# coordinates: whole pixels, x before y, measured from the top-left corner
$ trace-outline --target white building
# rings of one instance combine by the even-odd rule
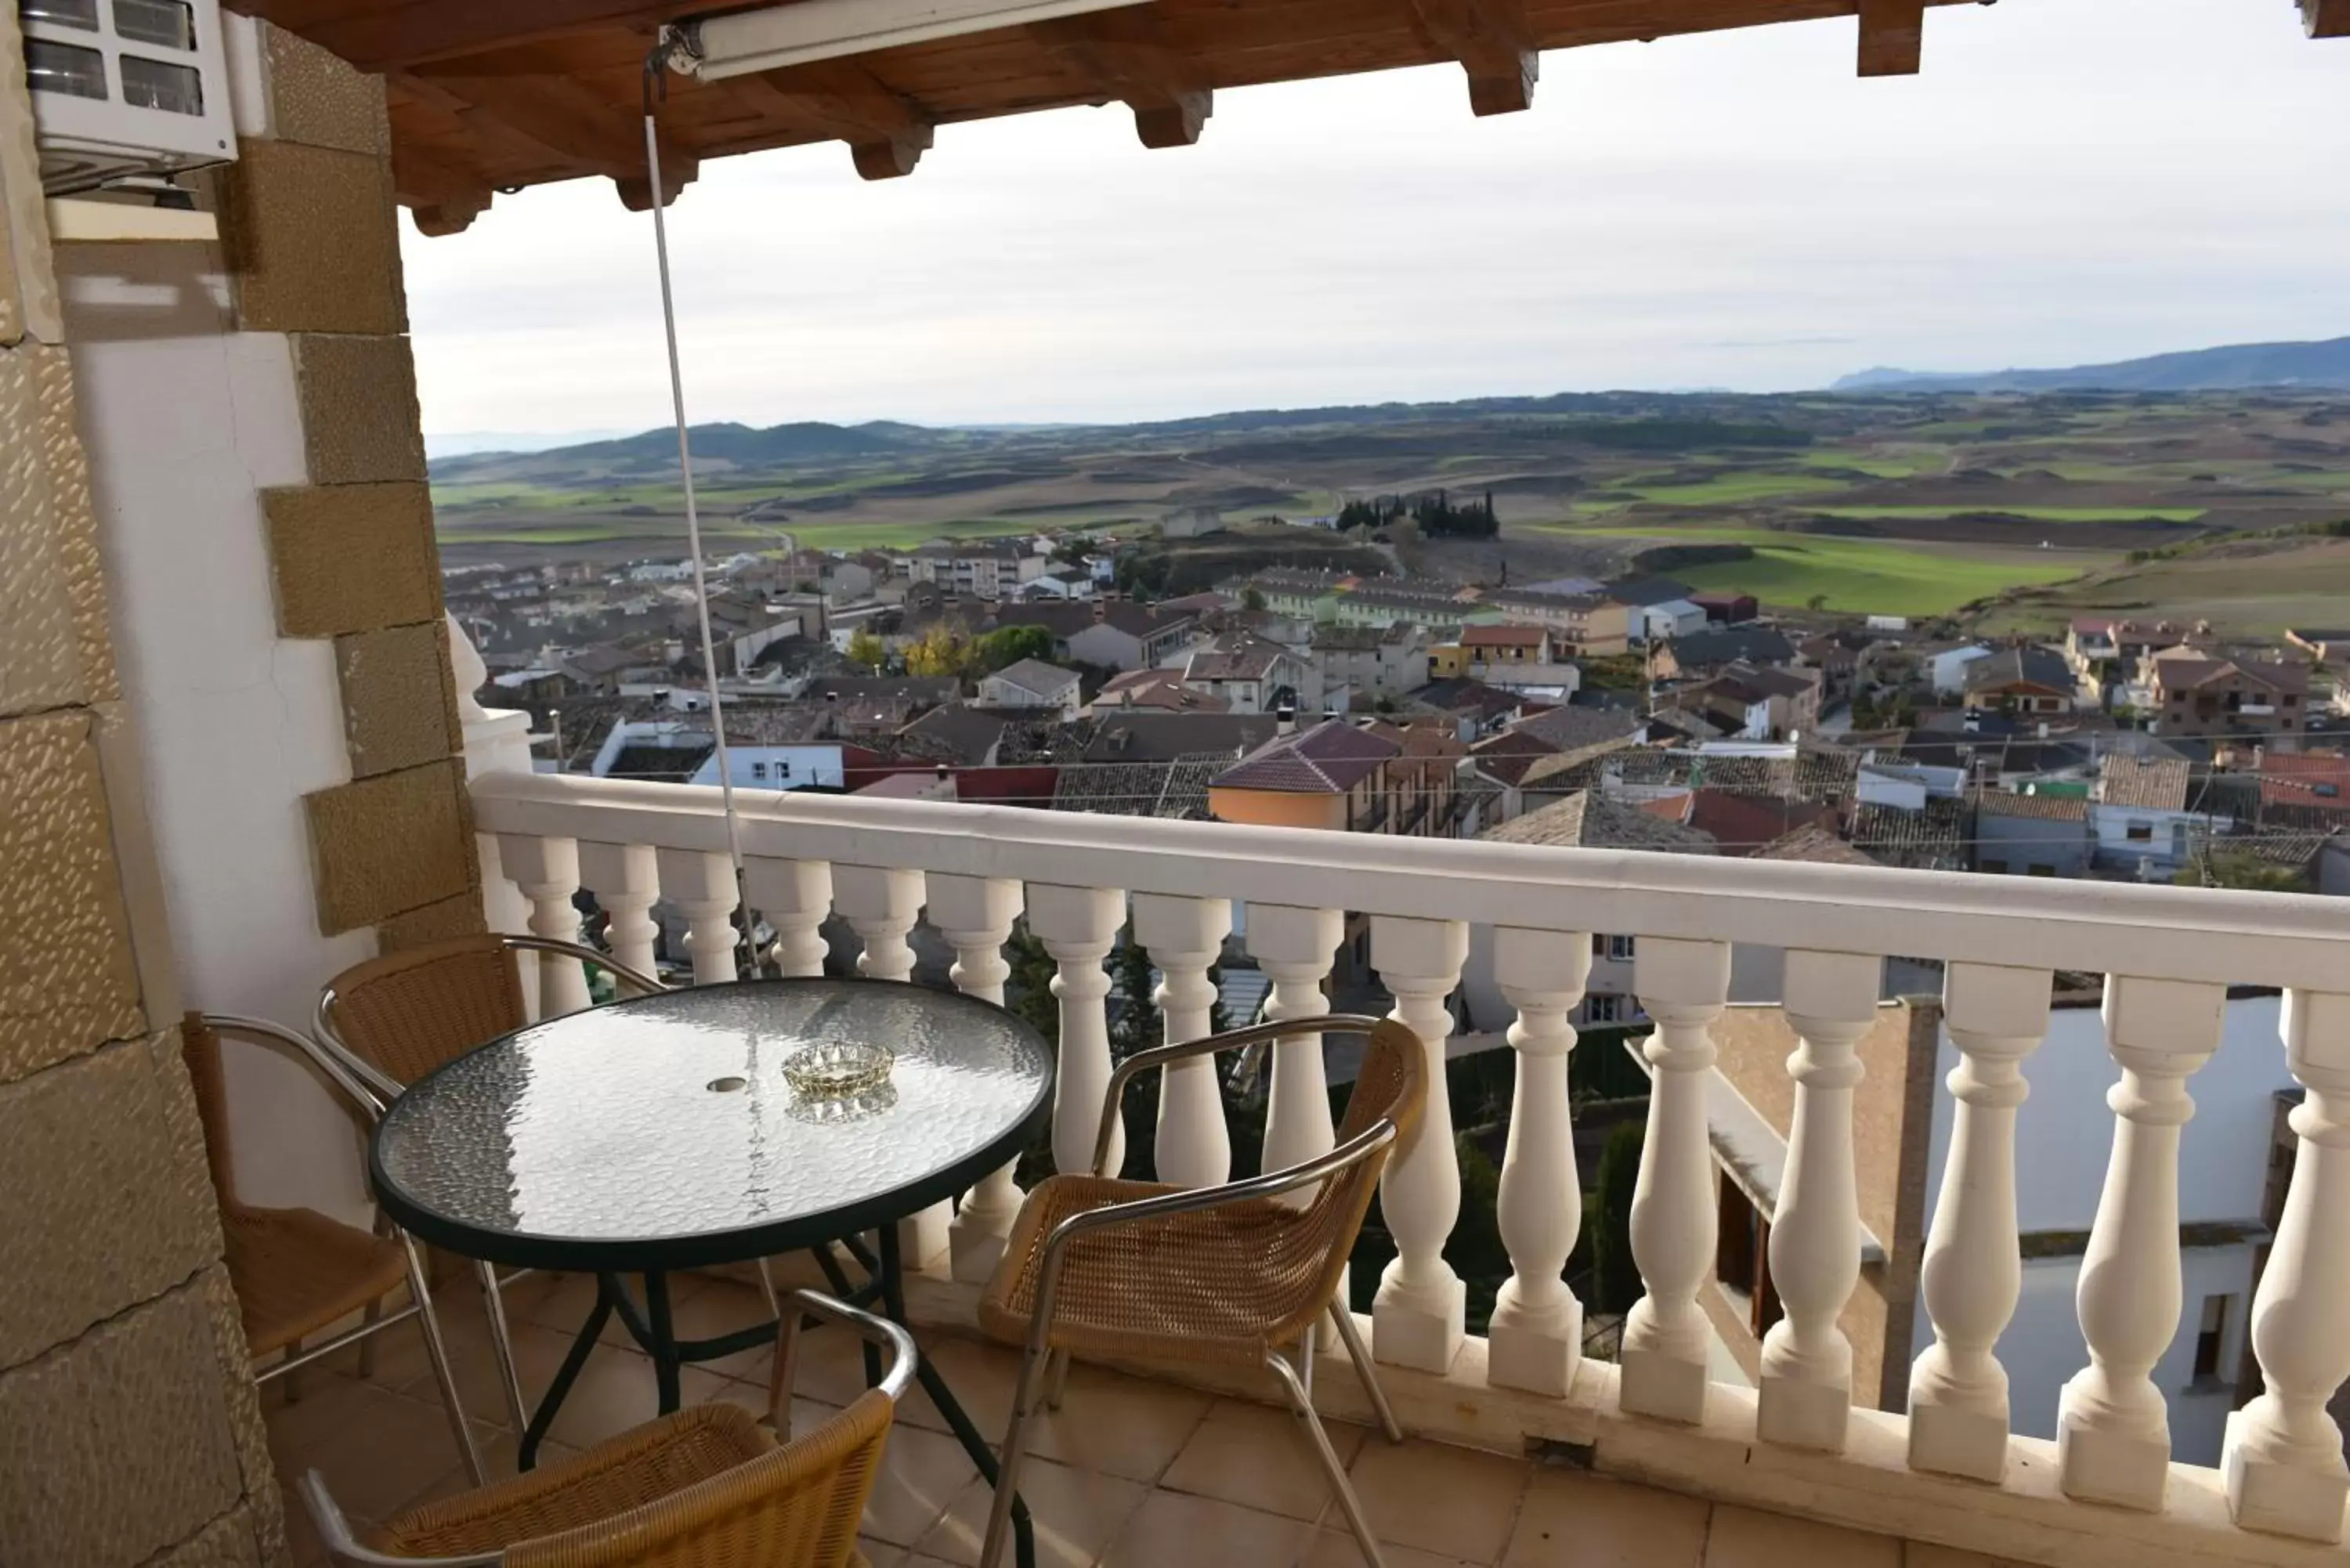
[[[728,772],[736,789],[791,790],[815,786],[842,788],[845,780],[842,747],[837,744],[766,745],[730,744],[727,753]],[[714,751],[690,779],[691,784],[714,785],[719,782],[718,762]]]
[[[1066,719],[1075,719],[1081,706],[1081,680],[1077,673],[1030,658],[1017,661],[982,679],[979,683],[978,701],[982,707],[1019,709],[1055,712]]]
[[[1930,682],[1936,695],[1958,695],[1966,690],[1966,668],[1977,660],[1990,656],[1993,650],[1988,646],[1977,643],[1942,650],[1932,655],[1929,666]]]

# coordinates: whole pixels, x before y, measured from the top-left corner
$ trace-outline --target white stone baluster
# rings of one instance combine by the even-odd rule
[[[752,858],[745,861],[744,898],[778,933],[773,952],[781,975],[787,978],[822,977],[828,948],[819,929],[831,910],[833,893],[831,867],[826,862]]]
[[[2178,1228],[2178,1159],[2180,1128],[2194,1114],[2185,1080],[2217,1049],[2224,1022],[2225,987],[2216,983],[2108,976],[2103,1009],[2108,1048],[2122,1068],[2122,1077],[2106,1097],[2116,1116],[2106,1177],[2079,1274],[2076,1308],[2092,1364],[2070,1379],[2060,1396],[2058,1435],[2059,1482],[2068,1497],[2151,1511],[2164,1507],[2170,1455],[2167,1405],[2149,1374],[2175,1337],[2183,1291]]]
[[[863,941],[857,965],[859,975],[870,981],[910,982],[917,960],[908,938],[920,918],[925,897],[925,875],[919,869],[870,867],[841,865],[832,867],[836,907]],[[942,1201],[899,1222],[899,1244],[908,1265],[924,1269],[950,1253],[952,1202]]]
[[[1246,913],[1247,946],[1272,983],[1264,1012],[1268,1019],[1284,1022],[1324,1016],[1331,1006],[1323,987],[1344,934],[1344,915],[1339,911],[1251,903]],[[1321,1034],[1307,1033],[1281,1038],[1272,1049],[1262,1166],[1267,1171],[1280,1169],[1327,1152],[1335,1144]],[[1296,1207],[1311,1201],[1311,1191],[1300,1191],[1281,1199]]]
[[[1133,935],[1163,974],[1154,999],[1161,1014],[1164,1043],[1178,1044],[1207,1036],[1217,992],[1207,975],[1231,929],[1231,907],[1227,900],[1137,893],[1133,900]],[[1162,1067],[1155,1149],[1156,1176],[1161,1181],[1189,1187],[1217,1185],[1230,1177],[1230,1144],[1220,1089],[1219,1064],[1211,1056],[1202,1056]]]
[[[864,943],[857,963],[858,973],[866,978],[902,982],[911,980],[917,960],[908,939],[920,918],[925,897],[924,873],[918,869],[835,866],[832,874],[835,905]]]
[[[1125,895],[1115,889],[1031,885],[1028,890],[1028,925],[1058,966],[1051,989],[1059,1002],[1059,1069],[1056,1076],[1052,1139],[1056,1169],[1065,1173],[1090,1173],[1111,1069],[1105,1003],[1111,983],[1101,967],[1125,919]],[[1107,1169],[1115,1175],[1124,1157],[1123,1126],[1114,1130]]]
[[[1423,1043],[1428,1095],[1420,1122],[1389,1158],[1380,1187],[1381,1210],[1399,1252],[1384,1272],[1373,1303],[1373,1354],[1380,1361],[1440,1374],[1448,1370],[1465,1336],[1465,1286],[1440,1254],[1459,1216],[1460,1179],[1446,1081],[1445,1049],[1452,1023],[1444,1002],[1456,986],[1467,952],[1467,926],[1461,922],[1375,915],[1372,921],[1372,961],[1382,981],[1398,1001],[1390,1016],[1412,1028]]]
[[[581,880],[608,914],[606,940],[614,959],[650,976],[656,972],[655,943],[660,929],[649,913],[660,894],[656,853],[650,846],[583,842],[577,846]]]
[[[1657,1026],[1644,1048],[1654,1076],[1630,1225],[1632,1249],[1646,1291],[1626,1319],[1620,1358],[1619,1401],[1625,1411],[1691,1423],[1704,1420],[1712,1331],[1697,1297],[1715,1262],[1717,1207],[1707,1116],[1707,1077],[1717,1054],[1708,1030],[1726,1003],[1731,950],[1727,943],[1641,937],[1635,950],[1635,987],[1642,1007]]]
[[[2281,1026],[2289,1064],[2307,1094],[2289,1117],[2298,1143],[2287,1199],[2251,1312],[2251,1341],[2262,1370],[2266,1391],[2229,1418],[2222,1464],[2231,1514],[2240,1526],[2336,1543],[2342,1539],[2345,1503],[2350,1489],[2339,1429],[2325,1407],[2350,1371],[2350,995],[2296,989],[2285,992]]]
[[[1002,950],[1023,908],[1023,887],[1017,880],[933,874],[928,877],[929,916],[958,954],[950,976],[962,992],[1001,1005],[1009,968]],[[1017,1158],[982,1178],[964,1198],[950,1227],[951,1269],[956,1280],[984,1284],[992,1276],[1023,1197],[1015,1181]]]
[[[574,839],[519,834],[499,835],[502,866],[530,904],[529,929],[536,936],[576,943],[580,936],[578,913],[570,901],[580,887],[578,846]],[[584,972],[577,959],[542,951],[536,955],[540,1017],[556,1017],[587,1007],[590,1002]]]
[[[677,906],[689,923],[685,944],[692,961],[695,984],[723,983],[737,979],[736,950],[737,934],[733,919],[739,901],[732,861],[725,852],[663,848],[657,852],[659,880],[666,898]]]
[[[1884,967],[1880,957],[1793,949],[1784,955],[1783,1012],[1800,1044],[1786,1064],[1795,1085],[1785,1177],[1770,1232],[1768,1257],[1771,1277],[1786,1311],[1762,1345],[1757,1434],[1765,1441],[1839,1452],[1846,1444],[1852,1397],[1851,1345],[1837,1320],[1859,1277],[1861,1235],[1852,1132],[1853,1091],[1864,1074],[1855,1047],[1875,1023]]]
[[[1507,1034],[1516,1058],[1514,1092],[1498,1193],[1498,1223],[1513,1271],[1501,1287],[1491,1316],[1488,1376],[1490,1383],[1563,1397],[1572,1384],[1581,1352],[1584,1310],[1562,1276],[1582,1223],[1581,1193],[1572,1137],[1567,1063],[1577,1036],[1567,1017],[1583,994],[1590,963],[1590,935],[1504,927],[1494,931],[1494,969],[1501,990],[1519,1015]]]
[[[2021,1064],[2041,1043],[2048,1025],[2053,975],[2046,970],[1954,962],[1945,970],[1944,1023],[1961,1059],[1946,1080],[1956,1102],[1945,1168],[1923,1258],[1921,1289],[1936,1337],[1913,1368],[1909,1396],[1908,1462],[1914,1468],[1998,1483],[2005,1475],[2010,1433],[2009,1384],[1993,1347],[2013,1314],[2022,1290],[2014,1160],[2016,1113],[2029,1094]]]

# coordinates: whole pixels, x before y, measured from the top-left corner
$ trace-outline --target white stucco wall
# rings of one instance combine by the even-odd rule
[[[146,794],[185,1004],[306,1026],[319,987],[335,971],[374,954],[372,932],[321,936],[301,796],[349,779],[331,642],[277,638],[270,565],[256,491],[307,481],[288,343],[282,335],[231,333],[216,258],[196,246],[66,246],[57,252],[121,680],[145,756]],[[234,1043],[227,1054],[234,1153],[244,1198],[267,1205],[307,1205],[356,1218],[368,1211],[348,1123],[301,1069]]]
[[[2023,1065],[2032,1094],[2019,1112],[2016,1157],[2019,1227],[2024,1231],[2086,1231],[2094,1221],[2111,1145],[2113,1117],[2104,1096],[2119,1075],[2105,1046],[2100,1013],[2092,1006],[2054,1011],[2047,1041]],[[2188,1085],[2198,1109],[2181,1135],[2178,1189],[2181,1222],[2258,1220],[2278,1090],[2292,1086],[2278,1031],[2279,997],[2263,995],[2230,1001],[2221,1047]],[[2222,1392],[2188,1393],[2201,1306],[2207,1295],[2232,1296],[2220,1366],[2231,1377],[2243,1343],[2255,1244],[2247,1242],[2183,1253],[2183,1303],[2178,1333],[2153,1376],[2170,1405],[2175,1453],[2183,1461],[2215,1464],[2230,1397]],[[1997,1351],[2011,1378],[2012,1421],[2018,1433],[2053,1438],[2061,1385],[2088,1362],[2074,1303],[2080,1258],[2067,1255],[2027,1263],[2022,1298]],[[1927,1216],[1939,1201],[1955,1102],[1939,1088],[1933,1108]],[[1946,1033],[1939,1046],[1939,1077],[1958,1066],[1958,1055]],[[1933,1338],[1921,1300],[1912,1341],[1921,1351]]]

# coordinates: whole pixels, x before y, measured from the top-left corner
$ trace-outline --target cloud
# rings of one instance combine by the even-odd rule
[[[2322,199],[2350,163],[2350,47],[2303,39],[2290,9],[2223,0],[2136,0],[2120,29],[2107,0],[2039,0],[2034,5],[1932,10],[1921,77],[1856,79],[1849,18],[1552,53],[1531,113],[1473,120],[1456,67],[1222,92],[1200,146],[1148,152],[1118,106],[947,127],[911,178],[865,184],[838,144],[711,161],[672,210],[671,230],[689,400],[695,419],[899,418],[943,422],[1141,420],[1240,407],[1700,384],[1762,391],[1814,387],[1868,363],[1941,367],[2104,361],[2186,346],[2335,335],[2348,329],[2338,262],[2350,249],[2350,205]],[[403,241],[424,417],[433,431],[649,427],[669,417],[650,225],[598,179],[504,196],[464,235]]]

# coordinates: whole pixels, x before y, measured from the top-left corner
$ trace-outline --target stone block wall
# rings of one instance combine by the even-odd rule
[[[265,491],[263,498],[280,636],[333,640],[351,780],[306,797],[320,929],[328,935],[372,928],[385,948],[482,929],[480,868],[473,847],[401,279],[382,84],[288,33],[259,24],[268,125],[220,179],[219,205],[238,329],[286,334],[291,349],[307,483]]]
[[[285,1533],[192,1102],[175,1031],[156,1024],[177,1014],[170,951],[110,645],[103,575],[79,440],[14,6],[0,7],[0,1563],[100,1568],[141,1564],[274,1565],[285,1558]]]

